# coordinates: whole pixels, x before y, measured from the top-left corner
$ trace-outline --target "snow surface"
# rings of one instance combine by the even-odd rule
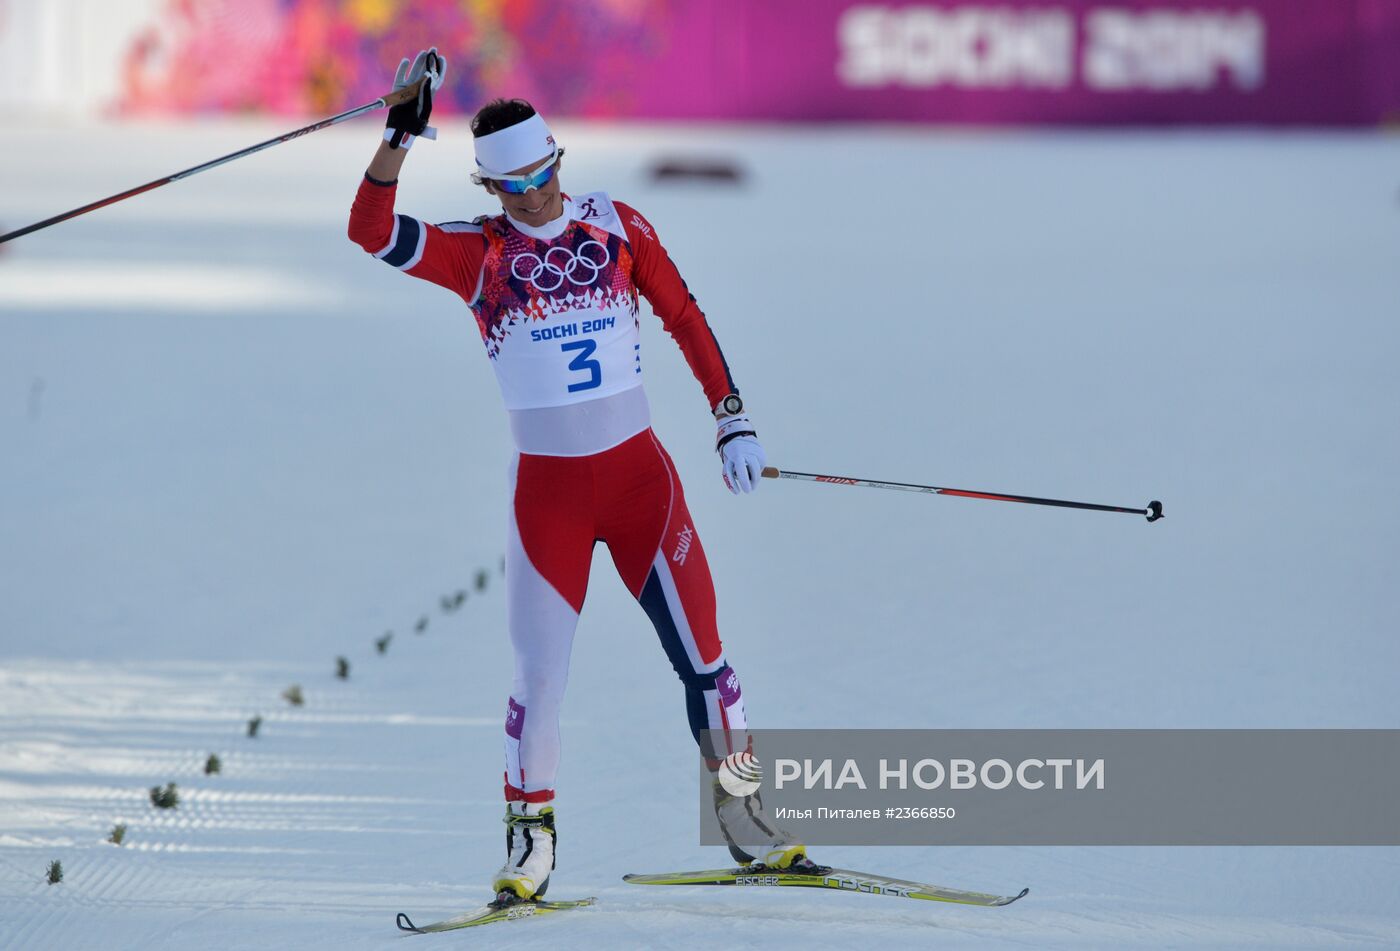
[[[1400,727],[1396,406],[1400,139],[1368,135],[1098,134],[564,126],[567,187],[608,190],[649,214],[711,318],[775,465],[1140,506],[1160,497],[1169,517],[1152,527],[1132,517],[788,483],[736,500],[722,488],[699,388],[655,320],[644,323],[644,355],[657,428],[678,462],[717,579],[722,629],[757,727]],[[321,133],[0,247],[0,947],[11,948],[371,948],[396,946],[395,912],[433,920],[479,902],[500,859],[500,725],[511,672],[499,578],[508,433],[475,326],[455,297],[373,262],[343,237],[347,205],[378,135],[371,122]],[[932,906],[856,896],[627,887],[621,874],[724,863],[697,843],[693,756],[674,674],[601,550],[574,653],[559,790],[562,837],[556,896],[599,895],[596,910],[412,941],[497,947],[1291,948],[1400,946],[1400,854],[1387,848],[933,848],[816,850],[817,858],[965,888],[1033,891],[1009,909]],[[272,124],[25,128],[24,147],[0,150],[2,223],[12,228],[283,131]],[[452,124],[410,156],[399,207],[438,221],[491,210],[466,181],[469,134]],[[674,155],[737,156],[751,173],[743,187],[652,185],[647,164]],[[175,780],[183,793],[177,811],[153,810],[146,789]],[[463,587],[467,603],[446,615],[438,599]],[[307,694],[301,709],[278,698],[294,682]],[[104,844],[114,822],[127,823],[127,845]],[[67,872],[59,887],[42,882],[52,858]],[[337,654],[353,664],[348,682],[332,676]],[[223,774],[202,775],[210,751],[223,758]]]

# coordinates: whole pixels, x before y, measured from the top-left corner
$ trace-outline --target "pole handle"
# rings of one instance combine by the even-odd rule
[[[776,479],[780,478],[781,472],[777,467],[767,466],[762,469],[761,474],[763,478],[772,479]]]
[[[386,107],[392,107],[407,102],[416,98],[423,83],[429,81],[429,77],[425,76],[414,83],[389,93],[382,97],[382,101]]]

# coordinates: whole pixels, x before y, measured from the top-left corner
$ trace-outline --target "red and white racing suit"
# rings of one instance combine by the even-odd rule
[[[515,655],[515,677],[507,708],[505,793],[508,801],[551,802],[559,756],[559,714],[577,621],[584,601],[594,543],[606,542],[622,580],[644,609],[684,687],[689,724],[698,741],[707,730],[742,731],[746,725],[738,678],[725,660],[716,626],[713,581],[674,464],[652,431],[641,375],[638,293],[644,294],[684,355],[713,407],[736,389],[711,329],[652,227],[637,211],[600,193],[565,199],[563,216],[537,229],[503,215],[434,225],[393,211],[396,186],[365,177],[352,208],[348,235],[362,248],[393,267],[455,291],[473,311],[505,401],[517,452],[512,464],[506,562],[509,628]]]

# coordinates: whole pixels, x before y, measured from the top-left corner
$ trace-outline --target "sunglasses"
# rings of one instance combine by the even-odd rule
[[[477,172],[472,175],[473,182],[480,185],[490,183],[498,190],[509,194],[520,195],[533,189],[537,190],[552,180],[556,172],[556,167],[565,150],[557,147],[552,156],[539,166],[523,175],[493,175],[487,176]]]

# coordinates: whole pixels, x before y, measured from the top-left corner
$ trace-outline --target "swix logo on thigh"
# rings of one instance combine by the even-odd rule
[[[673,562],[683,565],[688,554],[693,541],[694,533],[692,529],[686,524],[678,534],[677,539],[677,545],[672,557]]]

